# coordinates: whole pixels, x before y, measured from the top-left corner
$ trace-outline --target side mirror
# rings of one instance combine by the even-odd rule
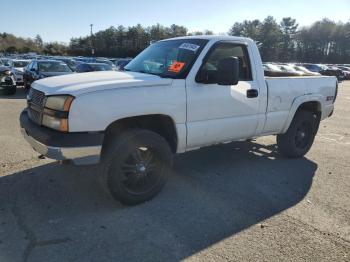
[[[219,61],[218,66],[217,77],[218,75],[218,85],[237,85],[239,81],[239,59],[236,57],[227,57],[229,58],[224,58]]]

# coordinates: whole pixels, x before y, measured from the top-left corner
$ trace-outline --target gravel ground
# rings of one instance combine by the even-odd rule
[[[18,120],[20,111],[25,107],[24,93],[20,91],[15,97],[0,97],[0,261],[176,261],[180,260],[201,261],[350,261],[350,82],[341,84],[334,117],[323,121],[311,152],[303,159],[283,159],[276,153],[275,137],[264,137],[251,142],[241,142],[207,148],[177,156],[173,173],[167,185],[158,197],[150,202],[134,207],[123,207],[100,189],[96,177],[99,172],[97,168],[62,165],[47,159],[41,160],[20,135]]]

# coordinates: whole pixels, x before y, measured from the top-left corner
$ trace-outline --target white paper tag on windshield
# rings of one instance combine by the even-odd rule
[[[188,43],[184,43],[178,48],[183,49],[189,50],[195,52],[200,48],[200,46],[193,44]]]

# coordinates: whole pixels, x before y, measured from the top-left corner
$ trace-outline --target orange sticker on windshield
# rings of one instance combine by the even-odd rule
[[[183,69],[185,65],[185,63],[181,62],[174,61],[176,62],[173,62],[170,66],[168,70],[170,72],[178,73],[181,72],[182,68]]]

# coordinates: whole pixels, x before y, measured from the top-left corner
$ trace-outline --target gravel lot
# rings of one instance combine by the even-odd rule
[[[0,97],[0,261],[176,261],[181,260],[204,261],[350,261],[350,82],[341,84],[334,116],[322,123],[313,148],[305,158],[293,160],[281,158],[276,152],[274,137],[265,137],[252,142],[240,142],[203,149],[176,157],[174,170],[167,185],[159,196],[152,201],[132,208],[121,206],[99,188],[96,177],[98,169],[94,167],[78,167],[59,164],[47,159],[41,160],[20,135],[18,120],[20,111],[25,107],[25,96],[21,91],[14,97]]]

